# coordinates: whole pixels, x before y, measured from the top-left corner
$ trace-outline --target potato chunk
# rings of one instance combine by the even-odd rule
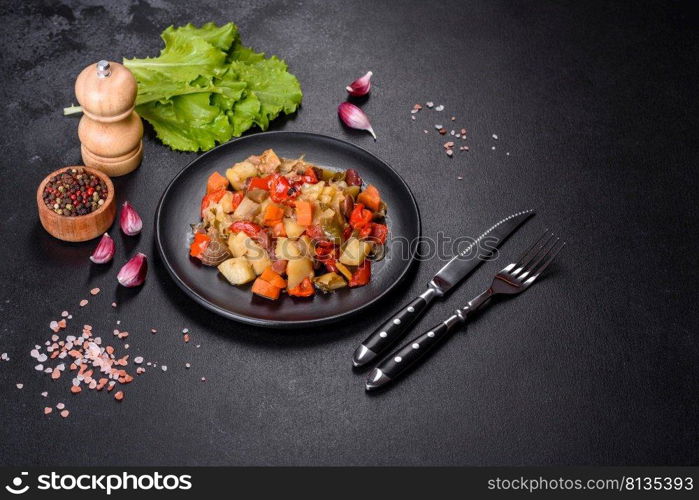
[[[369,242],[365,242],[353,237],[348,240],[344,249],[340,257],[340,262],[346,265],[355,266],[361,265],[371,249],[371,245]]]
[[[256,278],[256,275],[251,265],[245,257],[235,257],[222,262],[218,267],[218,269],[225,278],[233,285],[239,285],[250,282]]]
[[[306,278],[313,278],[314,274],[312,261],[305,257],[298,257],[288,261],[286,272],[287,272],[287,289],[295,288],[298,285]]]

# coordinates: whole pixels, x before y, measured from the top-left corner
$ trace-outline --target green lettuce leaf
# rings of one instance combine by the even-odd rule
[[[163,143],[176,150],[191,151],[207,150],[234,137],[238,137],[255,125],[264,130],[268,128],[270,122],[282,113],[294,113],[302,101],[301,87],[296,77],[289,73],[285,62],[273,56],[269,58],[243,45],[239,37],[237,28],[232,22],[219,27],[212,22],[198,28],[190,24],[177,28],[170,26],[160,36],[166,44],[157,58],[125,59],[124,63],[132,72],[138,81],[137,112],[154,127],[157,136]]]

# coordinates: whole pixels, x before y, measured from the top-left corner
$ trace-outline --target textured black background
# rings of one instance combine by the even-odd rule
[[[575,1],[390,2],[258,2],[141,0],[136,2],[3,2],[0,29],[2,72],[2,125],[0,347],[12,360],[0,363],[0,463],[21,465],[414,464],[697,464],[697,449],[697,182],[697,23],[686,10],[691,2],[635,2],[627,6]],[[421,209],[425,234],[473,235],[513,210],[537,206],[540,213],[503,247],[504,257],[514,256],[547,225],[564,234],[570,243],[547,278],[518,299],[498,304],[391,391],[372,397],[363,392],[363,377],[350,369],[350,353],[391,307],[419,291],[440,263],[422,262],[405,289],[357,321],[315,331],[270,332],[220,319],[192,303],[172,284],[155,255],[151,220],[163,186],[196,155],[171,152],[147,133],[143,166],[116,183],[120,200],[130,199],[147,223],[139,241],[125,241],[115,229],[118,254],[108,271],[94,269],[86,259],[95,244],[63,244],[47,236],[38,223],[34,201],[35,186],[52,169],[80,161],[76,119],[62,117],[61,108],[72,103],[74,79],[84,66],[99,59],[154,55],[160,48],[159,32],[170,24],[236,21],[247,44],[284,58],[304,85],[304,107],[291,119],[277,121],[272,129],[320,132],[355,142],[390,162],[412,186]],[[68,394],[68,378],[55,382],[33,370],[29,350],[49,337],[48,323],[64,309],[74,312],[76,326],[86,322],[107,338],[118,318],[129,332],[130,352],[169,365],[169,371],[150,370],[128,387],[123,404],[102,393]],[[365,105],[380,139],[343,130],[335,114],[346,84],[368,69],[375,71],[375,88]],[[116,288],[115,270],[137,248],[151,256],[151,270],[144,289],[131,293]],[[501,262],[482,266],[455,294],[432,309],[422,326],[438,321],[486,284]],[[469,131],[471,151],[448,159],[432,126],[454,114]],[[408,109],[429,99],[447,106],[443,114],[421,112],[413,123]],[[42,407],[63,400],[72,412],[70,418],[44,417]],[[76,305],[94,285],[105,290],[81,311]],[[194,342],[184,346],[180,331],[190,328]]]

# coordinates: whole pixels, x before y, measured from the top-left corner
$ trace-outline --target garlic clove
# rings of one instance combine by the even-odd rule
[[[373,74],[370,70],[365,75],[359,78],[346,87],[347,92],[352,96],[358,97],[363,96],[369,93],[371,89],[371,78]]]
[[[115,244],[113,240],[108,233],[105,233],[99,242],[97,246],[90,257],[90,259],[93,263],[100,264],[106,263],[112,260],[115,252]]]
[[[136,211],[128,202],[124,202],[120,216],[120,225],[122,230],[126,235],[133,236],[137,235],[142,229],[143,223],[141,217]]]
[[[134,287],[142,285],[145,280],[147,272],[147,256],[139,252],[122,267],[117,276],[117,279],[120,284],[125,287]]]
[[[343,102],[338,107],[338,114],[342,122],[347,126],[355,129],[368,131],[374,138],[376,141],[376,136],[372,128],[369,120],[366,114],[359,108],[353,104],[348,102]]]

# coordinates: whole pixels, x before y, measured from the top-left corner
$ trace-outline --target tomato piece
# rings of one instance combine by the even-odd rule
[[[354,207],[350,216],[350,225],[355,229],[360,229],[367,225],[371,222],[373,216],[371,211],[364,208],[364,204],[358,203],[354,205]]]
[[[201,259],[203,254],[206,250],[211,240],[209,236],[204,233],[195,233],[193,241],[190,246],[190,255],[196,258]]]
[[[211,203],[218,203],[227,191],[225,189],[221,189],[210,193],[208,193],[203,197],[201,205],[201,211],[202,215]]]
[[[315,290],[311,281],[309,278],[305,278],[300,284],[293,288],[288,290],[287,292],[290,296],[303,297],[308,297],[314,295]]]
[[[231,232],[243,232],[251,237],[256,237],[262,230],[261,226],[255,223],[248,221],[235,221],[230,227]]]
[[[361,265],[352,273],[352,276],[349,282],[349,287],[354,287],[363,286],[370,282],[371,274],[371,262],[369,259],[365,259]]]

